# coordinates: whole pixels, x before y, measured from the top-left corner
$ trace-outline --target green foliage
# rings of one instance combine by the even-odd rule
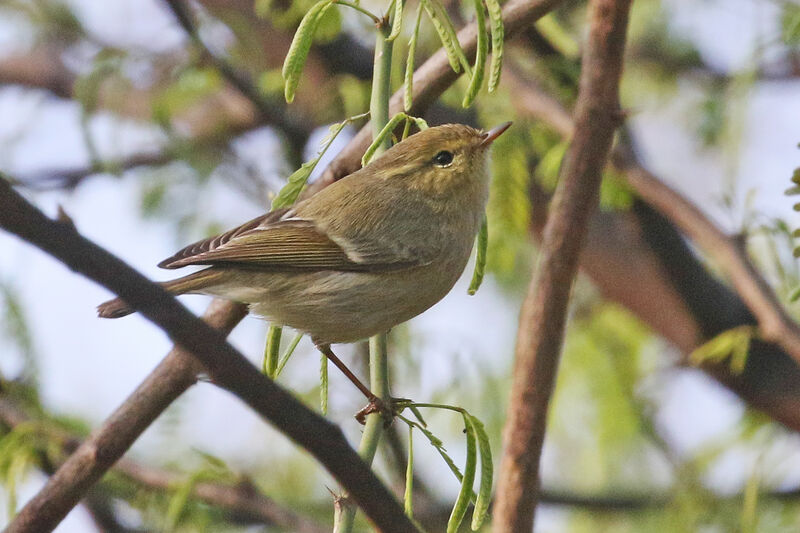
[[[415,55],[419,33],[423,10],[423,3],[420,1],[416,14],[413,33],[409,42],[407,59],[404,77],[404,109],[407,113],[410,110],[413,103],[413,77],[415,65]]]
[[[717,363],[729,359],[731,371],[736,374],[744,372],[751,341],[757,334],[757,327],[745,325],[724,331],[694,350],[689,356],[690,363],[699,366],[706,362]]]
[[[301,21],[295,34],[284,62],[282,72],[285,82],[285,97],[287,102],[291,103],[294,99],[295,92],[300,80],[300,76],[308,54],[316,31],[320,24],[321,20],[332,5],[332,0],[320,0],[306,14]]]
[[[529,235],[530,205],[528,190],[530,175],[527,153],[529,149],[527,136],[523,128],[513,127],[493,142],[492,171],[492,180],[490,184],[490,195],[487,211],[488,218],[491,222],[488,228],[488,248],[486,269],[494,274],[500,281],[507,282],[520,279],[521,273],[526,270],[530,259],[530,239]],[[488,115],[493,110],[485,110]]]
[[[169,85],[154,100],[152,104],[154,118],[158,123],[167,124],[173,116],[192,107],[202,100],[218,92],[221,88],[223,83],[222,78],[218,71],[210,67],[198,67],[190,66],[181,71],[174,82]]]
[[[800,45],[800,4],[788,1],[782,3],[781,10],[781,37],[785,45],[796,46]]]
[[[495,91],[499,84],[502,68],[504,44],[505,37],[502,16],[502,9],[498,0],[485,0],[489,16],[492,41],[492,59],[490,69],[490,76],[488,84],[488,89],[490,93]]]
[[[11,283],[0,280],[0,299],[2,303],[2,315],[3,319],[0,323],[0,329],[3,333],[3,337],[12,340],[18,349],[23,361],[23,366],[21,374],[18,378],[30,383],[35,383],[37,374],[36,353],[34,339],[26,315],[24,306],[17,291]]]
[[[473,531],[479,530],[486,518],[492,489],[493,465],[489,438],[482,423],[463,408],[444,404],[404,402],[398,404],[399,411],[408,408],[418,420],[414,421],[399,414],[395,415],[409,426],[409,442],[411,438],[411,430],[416,428],[421,431],[445,462],[461,485],[457,499],[451,512],[447,527],[448,533],[457,531],[466,513],[470,500],[474,503],[473,516],[471,526]],[[437,437],[427,428],[427,424],[422,417],[419,408],[430,408],[454,411],[461,414],[464,424],[464,433],[466,437],[466,460],[463,474],[446,451],[441,439]],[[473,487],[477,467],[480,454],[481,474],[478,494],[474,494]],[[409,468],[406,474],[407,482],[413,471]]]
[[[362,166],[368,165],[378,150],[400,124],[403,120],[407,123],[414,122],[418,129],[423,130],[428,128],[427,122],[424,119],[410,116],[403,112],[399,112],[391,118],[378,134],[370,145],[366,150],[362,158]]]
[[[323,415],[327,415],[328,409],[328,359],[322,352],[320,355],[320,410]]]
[[[485,273],[485,269],[488,243],[488,226],[487,217],[484,215],[482,222],[476,241],[476,249],[477,249],[475,266],[471,282],[468,290],[468,294],[475,295],[482,282]]]
[[[272,210],[292,205],[296,200],[305,186],[309,176],[338,135],[347,125],[363,118],[367,115],[365,114],[349,118],[339,123],[330,126],[329,133],[323,140],[321,144],[321,148],[316,157],[305,163],[287,179],[287,183],[273,200],[272,205]]]
[[[486,29],[484,8],[482,0],[474,0],[477,18],[476,20],[477,28],[476,53],[473,71],[470,80],[469,85],[462,101],[462,107],[467,108],[471,106],[481,88],[484,79],[485,65],[488,53],[488,35]]]
[[[464,51],[461,47],[452,24],[444,9],[437,0],[420,0],[425,10],[439,37],[443,47],[447,54],[451,67],[456,73],[460,73],[462,69],[469,74],[470,70]]]
[[[404,503],[404,512],[408,517],[413,519],[413,481],[414,457],[413,434],[414,426],[410,425],[408,427],[408,445],[407,460],[405,476]]]

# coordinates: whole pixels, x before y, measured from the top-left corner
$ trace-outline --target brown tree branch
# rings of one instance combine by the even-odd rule
[[[328,530],[317,523],[277,504],[265,496],[248,480],[243,480],[235,485],[207,482],[192,484],[192,497],[252,522],[275,525],[297,533],[321,533]],[[181,486],[187,481],[185,476],[164,470],[143,465],[123,457],[114,465],[113,470],[150,490],[171,490]],[[46,425],[48,437],[56,440],[56,444],[67,454],[72,454],[81,444],[80,439],[43,420],[38,420],[25,413],[11,398],[0,396],[0,422],[12,429],[20,425],[34,421]],[[242,307],[219,300],[211,305],[204,318],[211,325],[224,328],[222,332],[227,332],[238,320],[231,320],[225,315],[235,315],[237,319],[243,316]],[[195,379],[198,366],[188,354],[181,353],[181,357],[190,363],[184,367],[189,379]],[[42,469],[51,476],[55,470],[54,465],[42,464]],[[97,434],[90,438],[97,439]]]
[[[49,219],[13,190],[6,181],[0,179],[0,226],[59,259],[72,269],[108,288],[161,328],[177,343],[199,360],[216,384],[235,394],[264,418],[315,457],[351,495],[354,500],[380,531],[417,532],[392,495],[350,446],[339,428],[310,410],[281,387],[265,377],[236,350],[226,343],[222,335],[194,316],[161,288],[100,247],[83,238],[70,224]],[[56,473],[45,486],[22,510],[8,529],[8,533],[49,531],[60,521],[99,477],[99,471],[86,472],[85,465],[99,464],[108,467],[119,455],[109,456],[105,447],[83,446]],[[130,423],[143,423],[138,418]]]
[[[547,410],[557,370],[570,291],[591,215],[597,204],[602,172],[615,130],[621,119],[618,95],[630,0],[592,0],[589,9],[589,35],[584,54],[575,123],[575,135],[565,156],[559,182],[545,228],[537,269],[531,281],[521,312],[508,414],[504,431],[504,452],[500,467],[493,518],[493,530],[506,533],[529,532],[532,528],[539,487],[539,462],[545,430]]]

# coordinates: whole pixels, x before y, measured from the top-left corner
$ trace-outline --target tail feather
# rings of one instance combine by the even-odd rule
[[[215,284],[223,274],[223,272],[213,268],[202,270],[177,279],[160,283],[162,287],[173,295],[179,295],[199,291],[211,285]],[[98,316],[102,318],[114,319],[123,317],[133,313],[134,311],[125,301],[119,298],[116,298],[100,304],[97,308]]]

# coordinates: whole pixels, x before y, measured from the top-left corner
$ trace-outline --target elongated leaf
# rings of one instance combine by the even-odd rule
[[[469,420],[469,415],[464,412],[463,416],[466,430],[467,446],[466,459],[463,477],[461,481],[461,488],[447,524],[447,533],[456,533],[463,519],[468,507],[471,497],[473,493],[472,488],[477,467],[477,461],[476,438],[475,431]]]
[[[283,65],[282,74],[285,81],[285,99],[289,104],[293,101],[302,70],[312,43],[313,38],[320,21],[331,5],[331,0],[322,0],[313,6],[302,19],[294,36]]]
[[[402,14],[404,6],[404,0],[394,0],[394,15],[392,21],[392,28],[390,33],[385,40],[390,42],[395,40],[400,33],[402,25]]]
[[[504,43],[504,27],[502,17],[502,10],[498,0],[485,0],[489,16],[492,41],[492,56],[488,86],[488,91],[493,92],[498,86],[501,74],[502,66]]]
[[[468,419],[475,433],[480,454],[481,468],[481,475],[479,489],[477,499],[475,503],[471,525],[471,530],[476,531],[480,529],[488,513],[489,505],[491,498],[493,474],[493,465],[491,449],[488,436],[482,423],[474,416],[468,414]]]
[[[477,291],[482,283],[484,277],[485,271],[488,243],[488,222],[485,214],[477,237],[476,246],[477,247],[476,258],[473,275],[468,291],[468,295],[474,295]]]
[[[477,38],[476,45],[476,52],[472,75],[469,85],[462,102],[462,107],[466,108],[471,105],[479,92],[483,82],[488,51],[488,34],[486,28],[483,0],[474,0],[476,11]]]
[[[460,73],[462,69],[469,74],[470,72],[469,64],[457,38],[456,33],[445,10],[437,0],[422,0],[423,6],[439,36],[448,57],[451,67],[455,72]]]
[[[383,142],[386,137],[399,125],[401,121],[405,120],[408,116],[403,113],[398,113],[390,119],[388,123],[384,127],[368,148],[362,158],[362,166],[367,166],[373,157],[378,148]]]
[[[282,328],[271,324],[268,330],[262,372],[273,380],[277,376],[276,372],[279,360],[280,341],[281,341]]]
[[[327,415],[328,405],[328,360],[326,356],[321,353],[320,374],[320,402],[321,412],[323,415]]]
[[[409,43],[408,54],[404,79],[404,108],[407,113],[411,109],[413,102],[413,78],[415,62],[415,54],[422,15],[424,2],[420,2],[418,6],[415,21],[414,30]]]
[[[273,200],[271,208],[273,210],[291,205],[294,203],[304,187],[311,173],[330,146],[335,138],[350,122],[364,117],[364,115],[358,115],[331,126],[329,133],[322,142],[322,147],[315,158],[305,163],[287,179],[287,183],[280,191]]]
[[[295,350],[300,340],[302,339],[303,335],[302,333],[297,333],[294,338],[291,342],[286,351],[281,358],[279,362],[275,373],[276,377],[279,376],[289,359]]]
[[[408,453],[405,484],[404,501],[404,507],[405,513],[409,518],[413,518],[413,426],[409,424],[408,443]]]

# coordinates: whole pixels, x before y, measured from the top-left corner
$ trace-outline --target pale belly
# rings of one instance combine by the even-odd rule
[[[210,288],[204,292],[251,304],[251,311],[275,323],[288,326],[308,334],[318,343],[340,343],[353,342],[383,332],[425,311],[446,295],[454,285],[464,268],[469,255],[465,254],[447,264],[437,264],[381,274],[356,272],[273,273],[249,271],[239,271],[236,282]]]

